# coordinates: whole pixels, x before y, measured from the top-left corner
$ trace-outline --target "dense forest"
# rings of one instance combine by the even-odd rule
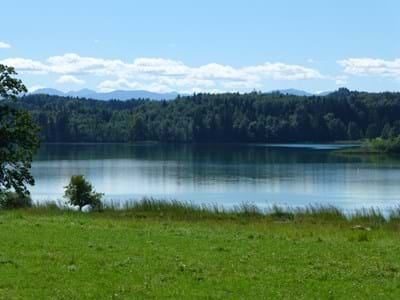
[[[300,97],[276,93],[264,94],[255,92],[247,94],[228,93],[224,94],[197,94],[178,98],[172,101],[131,100],[127,101],[102,101],[43,95],[30,95],[22,97],[17,105],[29,110],[42,129],[42,139],[46,142],[127,142],[140,141],[187,142],[258,142],[268,143],[291,142],[322,142],[368,138],[398,136],[400,132],[400,93],[377,93],[351,92],[345,88],[325,96]]]

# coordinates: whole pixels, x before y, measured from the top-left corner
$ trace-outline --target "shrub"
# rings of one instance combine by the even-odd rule
[[[27,194],[12,192],[1,192],[0,195],[0,208],[3,209],[12,209],[23,208],[27,208],[32,206],[32,201],[29,195]]]
[[[104,195],[100,193],[96,193],[93,189],[92,185],[87,181],[83,175],[76,175],[71,177],[69,184],[65,188],[65,193],[64,197],[68,199],[69,204],[77,206],[81,208],[86,205],[91,205],[95,209],[101,209],[102,205],[101,199]]]
[[[400,136],[396,137],[391,136],[393,137],[387,138],[389,139],[377,138],[367,141],[367,143],[363,146],[366,148],[373,151],[373,152],[388,153],[400,153]]]

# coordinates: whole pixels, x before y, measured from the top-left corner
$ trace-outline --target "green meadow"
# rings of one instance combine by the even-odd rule
[[[244,205],[233,211],[226,211],[216,208],[207,209],[179,203],[146,200],[121,210],[108,208],[103,211],[86,214],[58,209],[52,206],[0,211],[0,299],[350,299],[398,299],[400,295],[400,222],[396,210],[386,219],[378,211],[364,210],[347,217],[335,208],[312,207],[305,209],[292,210],[273,208],[266,214],[250,205]]]

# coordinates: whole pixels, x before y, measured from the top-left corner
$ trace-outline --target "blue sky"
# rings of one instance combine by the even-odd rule
[[[265,91],[288,88],[297,88],[313,92],[332,90],[342,86],[352,89],[372,91],[400,91],[400,21],[398,17],[400,2],[388,0],[346,0],[260,1],[256,0],[238,1],[213,0],[193,1],[162,0],[132,1],[61,1],[22,1],[14,0],[2,3],[2,27],[0,31],[0,62],[15,66],[28,88],[51,87],[66,91],[89,88],[99,91],[109,91],[115,89],[144,89],[161,92],[170,91],[186,92],[203,91],[215,92],[260,90]]]

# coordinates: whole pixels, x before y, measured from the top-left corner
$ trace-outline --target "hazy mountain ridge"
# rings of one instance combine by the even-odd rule
[[[302,90],[294,89],[290,88],[292,89],[273,90],[267,93],[278,93],[286,95],[306,96],[312,96],[313,94]]]
[[[176,92],[164,93],[159,93],[151,92],[144,90],[117,90],[110,92],[103,93],[88,89],[82,89],[77,91],[63,92],[59,90],[50,88],[43,88],[35,91],[30,94],[45,94],[57,96],[76,97],[81,98],[85,98],[99,100],[121,100],[138,99],[165,100],[172,100],[176,98],[180,94]],[[306,91],[295,89],[284,89],[282,90],[273,90],[266,93],[280,93],[285,95],[306,96],[311,96],[315,95],[322,96],[326,96],[332,92],[310,93]]]
[[[118,90],[110,92],[102,93],[98,92],[88,89],[82,89],[77,91],[63,92],[56,89],[47,88],[43,88],[35,91],[30,94],[46,94],[50,95],[72,97],[85,98],[99,100],[120,100],[139,99],[166,100],[171,100],[175,99],[179,94],[175,92],[165,93],[159,93],[151,92],[143,90],[131,90],[133,91]]]
[[[278,93],[286,95],[305,96],[326,96],[333,92],[331,91],[327,91],[315,93],[312,93],[302,90],[290,88],[291,89],[274,90],[267,93]]]

